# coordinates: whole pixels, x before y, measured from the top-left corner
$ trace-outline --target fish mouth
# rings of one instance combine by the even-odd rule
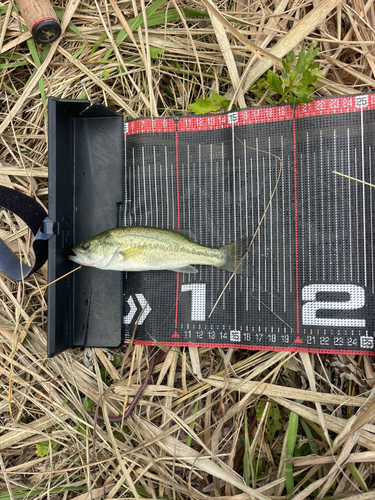
[[[75,255],[70,255],[68,256],[69,260],[70,260],[78,264],[81,264],[81,260],[79,256],[77,254],[73,248],[72,251]]]

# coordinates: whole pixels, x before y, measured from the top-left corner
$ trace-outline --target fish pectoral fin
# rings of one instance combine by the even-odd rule
[[[176,268],[170,269],[169,270],[177,272],[184,273],[194,274],[198,273],[198,270],[192,266],[190,265],[185,266],[180,268]]]
[[[143,251],[144,247],[145,246],[138,246],[140,247],[135,247],[124,250],[118,253],[124,258],[125,262],[126,261],[132,258],[133,256],[138,255]]]

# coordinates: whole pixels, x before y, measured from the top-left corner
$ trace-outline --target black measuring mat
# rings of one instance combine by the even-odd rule
[[[125,273],[124,284],[125,295],[124,338],[129,341],[137,322],[136,343],[160,342],[165,345],[190,345],[232,347],[256,349],[316,350],[320,352],[354,352],[372,354],[374,347],[374,294],[375,282],[373,244],[373,188],[337,174],[333,171],[370,183],[374,181],[374,129],[375,95],[323,99],[293,108],[289,105],[255,108],[211,116],[135,120],[125,124],[125,197],[119,224],[190,230],[198,243],[210,247],[218,247],[245,238],[250,243],[265,212],[260,228],[245,258],[245,273],[234,276],[214,309],[215,304],[230,277],[230,272],[207,266],[198,266],[198,274],[184,274],[167,271],[159,272]]]

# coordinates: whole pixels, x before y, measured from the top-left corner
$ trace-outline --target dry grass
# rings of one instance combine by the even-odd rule
[[[172,350],[163,355],[161,349],[132,346],[112,352],[98,349],[71,350],[53,359],[46,359],[46,290],[37,292],[47,282],[45,267],[23,283],[15,283],[3,276],[0,282],[0,380],[1,384],[0,471],[0,499],[27,498],[72,499],[164,498],[173,499],[286,499],[286,476],[295,499],[316,498],[371,500],[375,498],[374,466],[375,459],[374,390],[375,379],[372,358],[211,349]],[[0,183],[18,188],[46,204],[48,183],[47,164],[47,115],[43,94],[63,98],[85,98],[104,104],[130,117],[183,114],[188,104],[215,90],[241,107],[255,104],[249,88],[269,67],[280,67],[280,59],[288,52],[316,39],[321,50],[318,59],[323,75],[317,95],[344,94],[375,91],[375,8],[372,0],[290,0],[166,2],[159,7],[159,24],[130,30],[127,22],[140,13],[140,19],[150,24],[144,1],[95,0],[87,2],[57,0],[56,6],[64,10],[64,36],[46,52],[27,46],[28,33],[22,33],[20,17],[7,0],[0,1]],[[1,210],[0,234],[26,262],[32,261],[29,234],[22,220]],[[122,428],[109,422],[107,417],[121,412],[140,384],[153,353],[160,351],[159,362],[142,401]],[[209,16],[183,19],[171,15],[186,8],[208,12]],[[106,420],[95,424],[86,411],[99,403]],[[115,39],[124,25],[128,36],[118,46]],[[163,49],[157,60],[149,47]],[[44,450],[44,456],[36,455],[37,445]],[[100,46],[92,49],[104,33]]]

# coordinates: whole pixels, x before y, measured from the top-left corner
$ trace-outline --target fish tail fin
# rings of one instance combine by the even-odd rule
[[[222,259],[222,264],[218,266],[221,269],[229,271],[233,273],[233,272],[247,276],[248,272],[245,259],[240,263],[241,259],[245,254],[247,250],[249,243],[248,237],[246,237],[227,245],[225,245],[219,248]]]

